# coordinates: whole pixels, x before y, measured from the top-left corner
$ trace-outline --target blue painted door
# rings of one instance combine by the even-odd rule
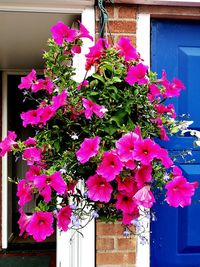
[[[174,102],[178,116],[182,114],[191,114],[189,119],[194,121],[192,127],[200,131],[200,22],[195,21],[161,20],[153,20],[151,24],[152,28],[151,45],[151,65],[152,70],[158,72],[160,78],[163,68],[167,73],[167,78],[171,79],[174,77],[180,78],[188,89],[178,98]],[[200,203],[198,199],[200,199],[200,189],[198,189],[193,199],[193,205],[189,207],[181,208],[176,209],[167,205],[164,200],[164,196],[161,196],[153,211],[155,212],[156,221],[151,222],[151,267],[200,267]],[[192,150],[192,157],[188,155],[186,160],[181,157],[177,158],[177,163],[181,168],[185,177],[190,181],[200,180],[200,150],[197,148]],[[186,150],[192,146],[194,140],[191,136],[173,138],[170,142],[161,143],[175,154],[182,150]],[[192,158],[195,158],[195,162],[187,163]]]

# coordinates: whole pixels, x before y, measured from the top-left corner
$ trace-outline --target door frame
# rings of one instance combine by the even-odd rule
[[[95,224],[94,220],[82,231],[84,238],[79,235],[74,238],[73,243],[71,240],[72,233],[68,232],[64,233],[57,232],[57,247],[56,251],[57,255],[57,267],[63,267],[67,266],[74,267],[95,267]],[[63,1],[57,0],[53,2],[48,0],[36,1],[30,0],[24,4],[24,1],[20,4],[15,1],[10,1],[8,0],[6,4],[0,4],[0,11],[11,11],[16,12],[20,11],[27,12],[63,13],[68,14],[70,13],[75,14],[80,14],[81,18],[81,21],[93,37],[95,36],[95,14],[93,4],[93,0],[80,1],[74,0]],[[8,221],[8,207],[7,203],[8,193],[7,178],[8,174],[7,159],[8,159],[6,154],[2,159],[2,211],[2,248],[6,249],[8,245],[7,229]],[[8,111],[7,102],[8,98],[7,91],[7,75],[12,74],[25,74],[24,70],[6,70],[2,72],[2,139],[6,137],[8,128],[7,121],[7,109]],[[90,46],[92,46],[92,42],[84,38],[83,42],[82,53],[75,58],[74,66],[78,69],[75,77],[79,82],[85,75],[84,63],[85,59],[84,56],[88,51]],[[88,249],[93,243],[93,250]],[[69,5],[66,5],[68,1]]]

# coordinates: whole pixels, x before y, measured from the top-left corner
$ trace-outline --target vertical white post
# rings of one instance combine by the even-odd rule
[[[57,231],[57,267],[95,267],[95,223],[93,219],[86,227],[81,230],[83,237],[79,234],[71,230],[64,232]],[[93,45],[92,41],[85,38],[83,38],[83,45],[81,54],[74,58],[74,65],[77,70],[76,74],[74,78],[79,82],[82,82],[86,73],[85,68],[85,59],[84,55],[89,52],[89,47]],[[81,17],[81,21],[85,27],[89,30],[91,36],[95,37],[95,21],[94,8],[88,8],[82,11]]]
[[[2,248],[6,250],[8,243],[8,233],[7,235],[8,227],[8,213],[7,209],[8,209],[7,203],[8,197],[8,186],[7,182],[8,180],[7,153],[2,159]],[[7,73],[3,72],[2,77],[2,139],[4,139],[7,135],[8,126],[7,119],[7,103],[8,99],[7,92]]]
[[[141,55],[141,57],[146,65],[150,66],[150,14],[138,14],[137,21],[137,25],[136,40],[137,50]],[[141,239],[137,238],[137,252],[136,267],[149,267],[150,265],[150,220],[146,218],[143,222],[146,227],[146,233],[145,237],[147,238],[148,242],[148,243],[144,245],[140,243],[140,240]]]

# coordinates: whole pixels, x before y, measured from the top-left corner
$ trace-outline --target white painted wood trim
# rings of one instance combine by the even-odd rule
[[[9,11],[18,12],[16,11],[25,12],[37,12],[58,13],[72,13],[70,14],[78,13],[76,14],[83,12],[83,10],[87,7],[93,7],[94,5],[94,0],[54,0],[56,1],[48,0],[29,0],[25,1],[19,0],[8,0],[6,1],[0,1],[0,11]]]
[[[149,66],[150,66],[150,14],[144,14],[140,13],[142,14],[138,14],[137,20],[137,24],[136,39],[137,50],[141,55],[142,59],[144,59],[144,63]],[[147,218],[144,223],[145,223],[146,227],[146,237],[148,240],[148,244],[142,245],[139,238],[137,238],[137,250],[136,263],[136,267],[150,267],[150,222]]]
[[[86,227],[81,230],[83,237],[79,234],[71,230],[72,231],[63,232],[57,231],[57,267],[95,267],[95,222],[93,219]],[[85,59],[84,55],[89,52],[89,47],[94,44],[89,39],[83,38],[83,42],[82,53],[76,57],[75,56],[74,66],[78,67],[77,72],[74,78],[79,82],[83,81],[85,73]],[[95,37],[95,15],[94,8],[87,8],[82,11],[81,17],[81,21],[85,27],[89,30],[91,36]]]
[[[7,234],[8,226],[8,202],[7,204],[8,198],[8,173],[7,156],[7,152],[6,154],[2,159],[2,249],[6,249],[8,245],[8,232]],[[7,93],[7,73],[3,72],[2,75],[2,139],[4,139],[7,135],[8,128],[7,117],[7,102],[8,98]]]

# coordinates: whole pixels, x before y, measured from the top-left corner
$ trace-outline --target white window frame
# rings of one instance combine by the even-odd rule
[[[70,232],[63,233],[57,232],[57,267],[95,267],[95,223],[93,219],[82,231],[84,237],[82,239],[81,235],[76,235],[72,242],[70,242],[72,235]],[[20,11],[29,12],[64,13],[81,14],[81,21],[93,37],[95,37],[95,16],[93,4],[93,0],[72,1],[68,0],[63,1],[61,0],[40,0],[36,1],[28,0],[25,5],[23,1],[12,1],[8,0],[4,3],[0,3],[0,11]],[[7,235],[8,227],[8,179],[7,154],[2,159],[2,233],[2,248],[6,249],[8,245],[8,239]],[[8,99],[7,90],[7,75],[12,74],[19,74],[20,71],[7,71],[2,73],[2,139],[6,137],[8,129],[7,120],[7,114],[8,110],[7,103]],[[77,81],[83,79],[85,73],[84,64],[84,54],[88,52],[88,47],[92,45],[91,41],[84,38],[84,44],[82,50],[82,54],[76,59],[75,66],[77,67],[78,71],[76,75]]]
[[[150,44],[151,40],[150,39],[150,14],[145,14],[139,13],[137,17],[137,21],[136,40],[136,44],[137,50],[141,55],[142,59],[144,60],[144,64],[150,66]],[[144,245],[140,243],[140,239],[138,236],[137,240],[136,263],[136,267],[150,267],[150,221],[151,220],[147,219],[143,222],[146,226],[146,238],[148,239],[148,243]]]

